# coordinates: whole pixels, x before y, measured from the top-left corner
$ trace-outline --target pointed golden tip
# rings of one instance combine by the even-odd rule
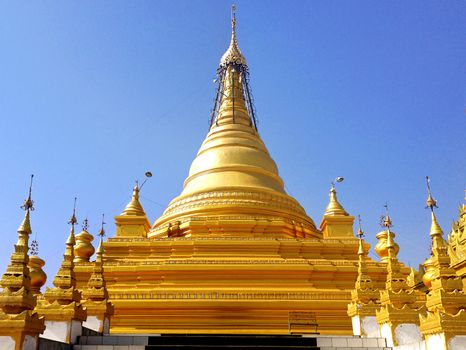
[[[325,211],[324,215],[339,216],[347,216],[349,215],[345,210],[342,205],[338,202],[334,185],[333,186],[333,182],[330,191],[330,200],[328,205]]]
[[[74,246],[76,242],[75,237],[74,230],[74,226],[73,224],[70,230],[70,233],[67,239],[66,244],[66,245],[70,246]]]
[[[139,200],[139,187],[137,183],[133,189],[133,192],[131,200],[125,208],[121,214],[122,215],[140,216],[144,216],[146,215],[144,210]]]
[[[432,209],[431,216],[431,223],[430,236],[442,236],[443,234],[443,232],[438,222],[437,221],[434,211]]]
[[[363,245],[363,241],[361,237],[359,240],[358,256],[359,255],[363,255],[365,254]]]
[[[220,66],[225,67],[231,64],[241,65],[248,66],[245,58],[241,52],[238,45],[236,35],[236,6],[232,4],[232,17],[231,21],[232,27],[232,33],[231,38],[230,45],[226,52],[223,55],[220,61]]]
[[[103,237],[102,235],[100,236],[99,245],[97,249],[97,254],[103,255],[104,251],[103,244]]]
[[[22,233],[31,234],[32,232],[30,221],[30,211],[28,210],[26,210],[25,216],[18,229],[17,230],[18,233]]]

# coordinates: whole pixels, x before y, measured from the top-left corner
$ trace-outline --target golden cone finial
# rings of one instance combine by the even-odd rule
[[[335,183],[343,182],[344,178],[342,177],[338,177],[331,183],[330,196],[330,200],[328,205],[325,211],[324,215],[340,216],[341,215],[346,216],[350,216],[339,202],[337,198],[335,186]]]
[[[358,220],[359,226],[357,234],[359,238],[359,242],[358,255],[360,255],[360,256],[365,254],[363,244],[363,239],[364,233],[362,229],[361,220],[361,218],[359,214],[358,216]]]
[[[99,241],[99,245],[97,249],[97,260],[101,259],[104,252],[103,243],[103,238],[105,234],[105,232],[104,225],[106,224],[104,221],[105,216],[102,213],[102,219],[101,228],[99,232],[100,239]]]
[[[136,184],[133,189],[133,192],[131,200],[128,204],[123,211],[121,215],[140,216],[144,216],[146,215],[144,210],[139,200],[139,195],[140,189],[138,184],[136,181]]]

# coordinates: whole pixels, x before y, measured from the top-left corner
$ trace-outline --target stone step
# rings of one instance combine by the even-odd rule
[[[210,349],[249,350],[259,349],[264,350],[286,350],[290,349],[324,350],[389,350],[384,338],[363,338],[347,336],[285,335],[186,335],[170,334],[168,335],[142,335],[138,336],[126,335],[84,336],[80,337],[78,345],[74,345],[73,350],[171,350]]]

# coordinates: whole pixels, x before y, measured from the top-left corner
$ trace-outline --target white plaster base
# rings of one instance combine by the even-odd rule
[[[47,321],[46,319],[45,324],[46,327],[44,333],[39,337],[61,342],[68,343],[70,342],[69,338],[70,338],[71,325],[71,321]]]
[[[381,332],[380,327],[377,322],[375,316],[367,316],[362,318],[362,336],[364,337],[373,338],[380,338],[381,336]]]
[[[23,340],[22,350],[37,350],[38,346],[38,337],[36,336],[26,335],[24,341]]]
[[[47,321],[46,319],[45,324],[46,328],[44,332],[40,337],[61,342],[75,344],[78,336],[82,335],[82,325],[81,321],[74,320],[68,321]]]
[[[393,347],[393,350],[427,350],[425,341],[419,341],[421,342],[409,344]]]
[[[93,330],[97,332],[103,332],[103,327],[104,323],[103,320],[98,319],[97,316],[93,316],[89,315],[86,320],[82,325],[84,327]]]
[[[353,335],[357,336],[361,336],[361,322],[360,317],[356,315],[351,318],[352,322]]]
[[[12,337],[8,336],[0,336],[0,350],[15,350],[15,341]]]
[[[415,344],[422,342],[422,337],[418,325],[414,324],[401,324],[396,327],[395,332],[395,337],[398,345],[402,345]]]
[[[449,342],[448,346],[448,350],[462,350],[466,349],[466,336],[454,336]]]
[[[387,323],[385,323],[380,327],[381,331],[381,336],[386,339],[387,345],[387,347],[393,347],[393,339],[390,325]]]
[[[443,333],[438,334],[426,335],[426,340],[427,350],[447,350],[446,344],[445,337]]]

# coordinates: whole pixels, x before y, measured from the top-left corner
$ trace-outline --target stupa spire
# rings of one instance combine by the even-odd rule
[[[28,251],[29,247],[28,243],[30,234],[32,233],[30,221],[30,212],[34,210],[32,195],[33,174],[31,177],[28,196],[21,208],[25,211],[25,215],[18,229],[18,239],[13,253],[10,258],[10,262],[0,281],[0,286],[4,289],[0,293],[0,309],[7,314],[19,314],[26,310],[33,310],[36,304],[36,299],[31,290],[30,272],[28,267],[29,259]]]
[[[78,222],[76,216],[76,199],[75,197],[72,215],[68,222],[71,226],[69,235],[66,241],[62,264],[53,281],[55,288],[49,289],[45,292],[45,297],[53,302],[55,300],[66,302],[79,301],[73,293],[81,293],[76,289],[76,284],[74,268],[74,246],[76,242],[75,237],[75,226]],[[69,292],[72,294],[66,293],[61,293],[60,289]]]
[[[349,215],[343,207],[339,202],[337,198],[337,193],[335,187],[335,183],[337,182],[341,182],[345,179],[342,177],[338,177],[331,183],[330,196],[330,200],[328,205],[325,211],[324,215],[330,215],[335,216],[342,215],[347,216]]]
[[[137,180],[133,190],[131,199],[123,211],[119,216],[115,216],[115,218],[117,229],[116,236],[133,236],[146,237],[147,233],[150,229],[150,223],[142,206],[139,199],[140,197],[140,191],[146,182],[148,178],[152,177],[152,173],[148,171],[145,174],[146,178],[140,186]]]
[[[191,166],[189,174],[185,181],[182,193],[170,203],[164,213],[154,224],[149,236],[182,236],[196,234],[242,234],[246,235],[263,234],[270,231],[277,235],[308,236],[322,237],[322,235],[297,201],[286,193],[283,180],[279,176],[277,167],[258,133],[256,119],[249,86],[249,73],[247,63],[238,46],[237,40],[235,7],[232,7],[232,35],[229,47],[221,59],[216,78],[218,86],[208,134]],[[221,233],[217,229],[218,225],[222,226]]]
[[[28,240],[31,233],[30,212],[34,210],[32,195],[33,174],[31,177],[28,196],[21,208],[25,211],[25,216],[18,229],[18,240],[14,247],[14,251],[11,255],[10,261],[5,272],[0,281],[0,343],[8,348],[10,340],[10,348],[17,350],[28,348],[24,344],[28,341],[29,347],[33,344],[37,344],[39,334],[43,333],[45,328],[44,323],[44,318],[39,316],[34,310],[37,304],[37,300],[31,286],[31,280],[30,271],[28,266],[29,260],[28,249],[29,251]]]
[[[435,344],[435,348],[444,349],[450,348],[449,344],[451,339],[455,336],[462,336],[466,335],[466,295],[464,291],[462,280],[450,266],[451,261],[448,252],[448,247],[446,242],[443,237],[443,232],[436,218],[434,208],[437,208],[437,202],[432,195],[430,185],[430,179],[426,175],[426,181],[428,196],[426,203],[431,212],[431,222],[430,235],[432,243],[431,248],[431,257],[424,262],[424,266],[430,270],[429,276],[424,279],[424,282],[429,289],[426,300],[427,313],[419,315],[420,319],[420,331],[424,336],[428,345],[431,337],[436,337],[442,341]]]
[[[54,288],[47,288],[37,308],[38,313],[45,316],[46,320],[46,329],[43,336],[47,338],[52,338],[67,343],[72,343],[76,341],[77,332],[72,330],[71,324],[77,321],[80,327],[82,321],[85,321],[87,316],[86,310],[81,303],[81,293],[77,288],[76,278],[74,268],[74,258],[75,232],[75,226],[78,222],[76,216],[76,199],[75,197],[72,215],[68,222],[71,227],[70,232],[66,241],[66,246],[61,265],[53,281]],[[70,327],[65,327],[55,328],[57,321],[68,324]],[[78,327],[77,324],[73,327]]]
[[[220,61],[220,67],[226,67],[231,64],[242,65],[247,66],[247,62],[240,49],[238,45],[236,33],[236,27],[237,23],[236,18],[236,6],[232,4],[231,11],[231,25],[232,29],[230,45],[226,51],[223,55]]]
[[[214,108],[212,113],[211,124],[211,129],[222,125],[232,123],[242,124],[252,126],[257,131],[256,117],[249,86],[249,73],[246,60],[238,46],[236,31],[236,8],[234,4],[232,7],[232,31],[230,44],[220,61],[220,65],[217,72],[217,78],[218,86]]]
[[[131,199],[123,211],[121,215],[138,216],[142,216],[146,215],[144,210],[139,200],[139,196],[140,188],[138,183],[136,180],[136,183],[134,187],[133,186],[133,191]]]
[[[104,253],[103,240],[105,233],[104,225],[105,225],[103,213],[101,228],[99,232],[100,240],[96,253],[96,259],[93,268],[93,272],[82,294],[87,311],[88,319],[92,318],[96,318],[98,322],[86,322],[84,325],[96,331],[101,332],[108,333],[109,322],[114,310],[113,305],[108,301],[109,297],[104,277],[103,258]]]
[[[364,235],[362,228],[360,215],[358,215],[359,226],[358,233],[359,240],[358,251],[358,273],[354,288],[351,292],[352,301],[348,305],[347,314],[352,318],[353,332],[356,335],[362,335],[367,336],[367,331],[364,320],[366,317],[370,317],[374,318],[376,313],[376,309],[379,303],[379,291],[374,286],[370,277],[367,272],[366,260],[367,258],[367,253],[364,247],[363,237]]]
[[[397,292],[401,290],[408,290],[408,286],[406,280],[406,276],[401,273],[401,267],[397,256],[397,252],[396,245],[394,240],[394,236],[391,231],[392,221],[389,213],[388,204],[385,204],[386,215],[382,217],[381,222],[381,226],[385,228],[387,232],[387,237],[386,246],[388,254],[387,265],[387,271],[386,288],[387,290]]]
[[[367,253],[364,247],[364,243],[363,236],[364,238],[364,233],[362,229],[361,218],[359,214],[358,216],[359,228],[357,234],[359,239],[358,252],[358,276],[355,285],[355,290],[367,290],[365,289],[373,290],[374,288],[372,281],[370,277],[367,272],[367,268],[366,263]]]

